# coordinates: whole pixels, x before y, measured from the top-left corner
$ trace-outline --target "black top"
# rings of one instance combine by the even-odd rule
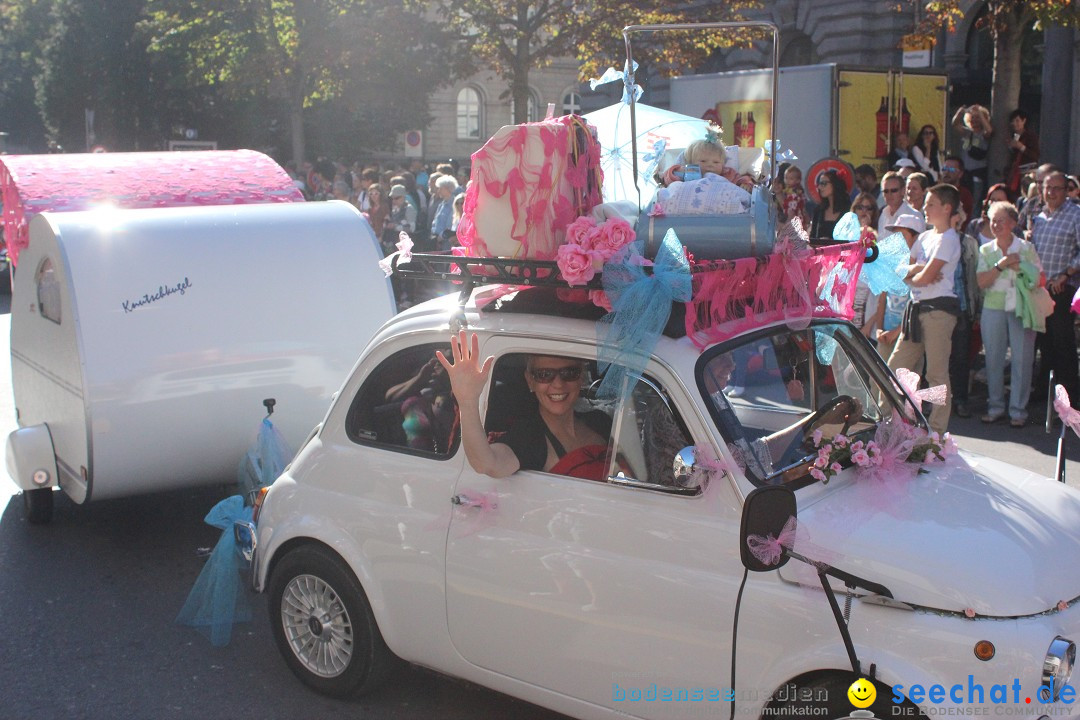
[[[521,470],[543,470],[547,459],[547,437],[548,429],[546,424],[538,413],[530,413],[517,419],[507,433],[497,441],[509,446],[519,461]],[[594,410],[586,413],[575,413],[575,419],[581,421],[590,429],[605,439],[610,436],[612,420],[605,412]],[[556,453],[561,457],[564,453]],[[558,449],[558,445],[553,445]]]
[[[816,208],[812,217],[809,235],[811,239],[825,239],[832,240],[834,227],[839,220],[826,220],[824,216],[827,208],[825,204],[821,204]]]

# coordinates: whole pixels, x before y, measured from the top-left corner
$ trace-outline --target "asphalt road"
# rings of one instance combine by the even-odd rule
[[[223,487],[77,505],[58,493],[54,522],[43,527],[25,523],[21,499],[4,471],[0,476],[0,720],[68,718],[115,719],[257,718],[261,719],[342,718],[503,718],[547,720],[562,717],[484,689],[413,667],[402,672],[389,686],[372,697],[355,701],[334,701],[309,692],[289,672],[273,644],[263,596],[252,596],[254,622],[238,625],[230,645],[217,649],[199,634],[173,622],[203,564],[195,550],[213,546],[220,532],[201,521],[206,511],[231,490]],[[1034,425],[1021,430],[956,419],[952,428],[961,447],[997,457],[1047,475],[1053,473],[1055,439]],[[8,295],[0,300],[0,439],[15,427],[10,384]],[[1080,479],[1080,439],[1068,437],[1070,485]]]

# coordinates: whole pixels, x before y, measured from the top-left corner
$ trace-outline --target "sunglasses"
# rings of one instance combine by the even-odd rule
[[[820,187],[825,186],[830,184],[828,180],[823,178],[816,180],[816,185]]]
[[[859,211],[865,211],[870,212],[876,209],[876,206],[865,204],[854,206],[854,210]]]
[[[529,372],[534,381],[539,383],[546,384],[553,382],[557,375],[563,382],[572,382],[580,379],[583,369],[580,365],[573,365],[560,368],[541,368],[531,369]]]
[[[931,130],[927,130],[922,132],[922,135],[927,136],[935,136],[936,132]]]
[[[893,194],[902,192],[902,188],[887,188],[882,190],[886,194]]]

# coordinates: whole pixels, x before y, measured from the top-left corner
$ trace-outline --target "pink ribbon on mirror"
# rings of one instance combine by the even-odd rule
[[[793,516],[788,519],[777,538],[770,535],[764,537],[757,535],[748,535],[747,544],[752,555],[765,565],[776,565],[781,558],[784,549],[792,549],[794,545],[797,531],[797,519]]]

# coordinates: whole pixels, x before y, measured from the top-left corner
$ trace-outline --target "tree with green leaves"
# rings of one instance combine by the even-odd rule
[[[1041,27],[1056,25],[1067,27],[1080,27],[1080,7],[1075,0],[985,0],[986,13],[982,20],[990,31],[994,47],[991,104],[991,122],[995,130],[995,137],[1008,130],[1008,115],[1017,108],[1021,89],[1021,41],[1024,31],[1034,24]],[[928,41],[934,44],[942,28],[952,33],[964,15],[960,0],[906,0],[919,6],[919,21],[908,39]],[[1008,147],[1004,142],[991,142],[988,160],[992,183],[1002,179],[1008,155]]]
[[[0,0],[0,130],[9,133],[10,149],[44,149],[45,129],[35,103],[36,92],[34,82],[37,66],[39,44],[50,25],[47,3],[42,0]]]
[[[261,97],[282,106],[290,133],[293,160],[299,165],[306,158],[306,111],[342,101],[362,119],[412,127],[422,120],[427,96],[433,87],[448,78],[450,66],[445,57],[450,46],[439,27],[425,20],[417,2],[396,0],[148,0],[151,49],[180,56],[192,83],[219,87],[231,97]],[[379,105],[383,112],[362,112],[371,103]]]
[[[581,80],[600,74],[601,68],[615,64],[621,68],[625,52],[621,30],[629,25],[739,20],[743,11],[761,6],[759,0],[732,0],[722,3],[694,4],[671,0],[659,0],[644,6],[634,0],[442,0],[442,12],[449,26],[459,31],[466,53],[478,62],[491,66],[509,85],[514,108],[514,123],[522,123],[527,119],[529,71],[549,65],[556,57],[574,57],[579,60]],[[700,65],[718,48],[748,41],[750,33],[688,32],[672,31],[634,37],[635,58],[647,62],[651,68],[665,74]]]

